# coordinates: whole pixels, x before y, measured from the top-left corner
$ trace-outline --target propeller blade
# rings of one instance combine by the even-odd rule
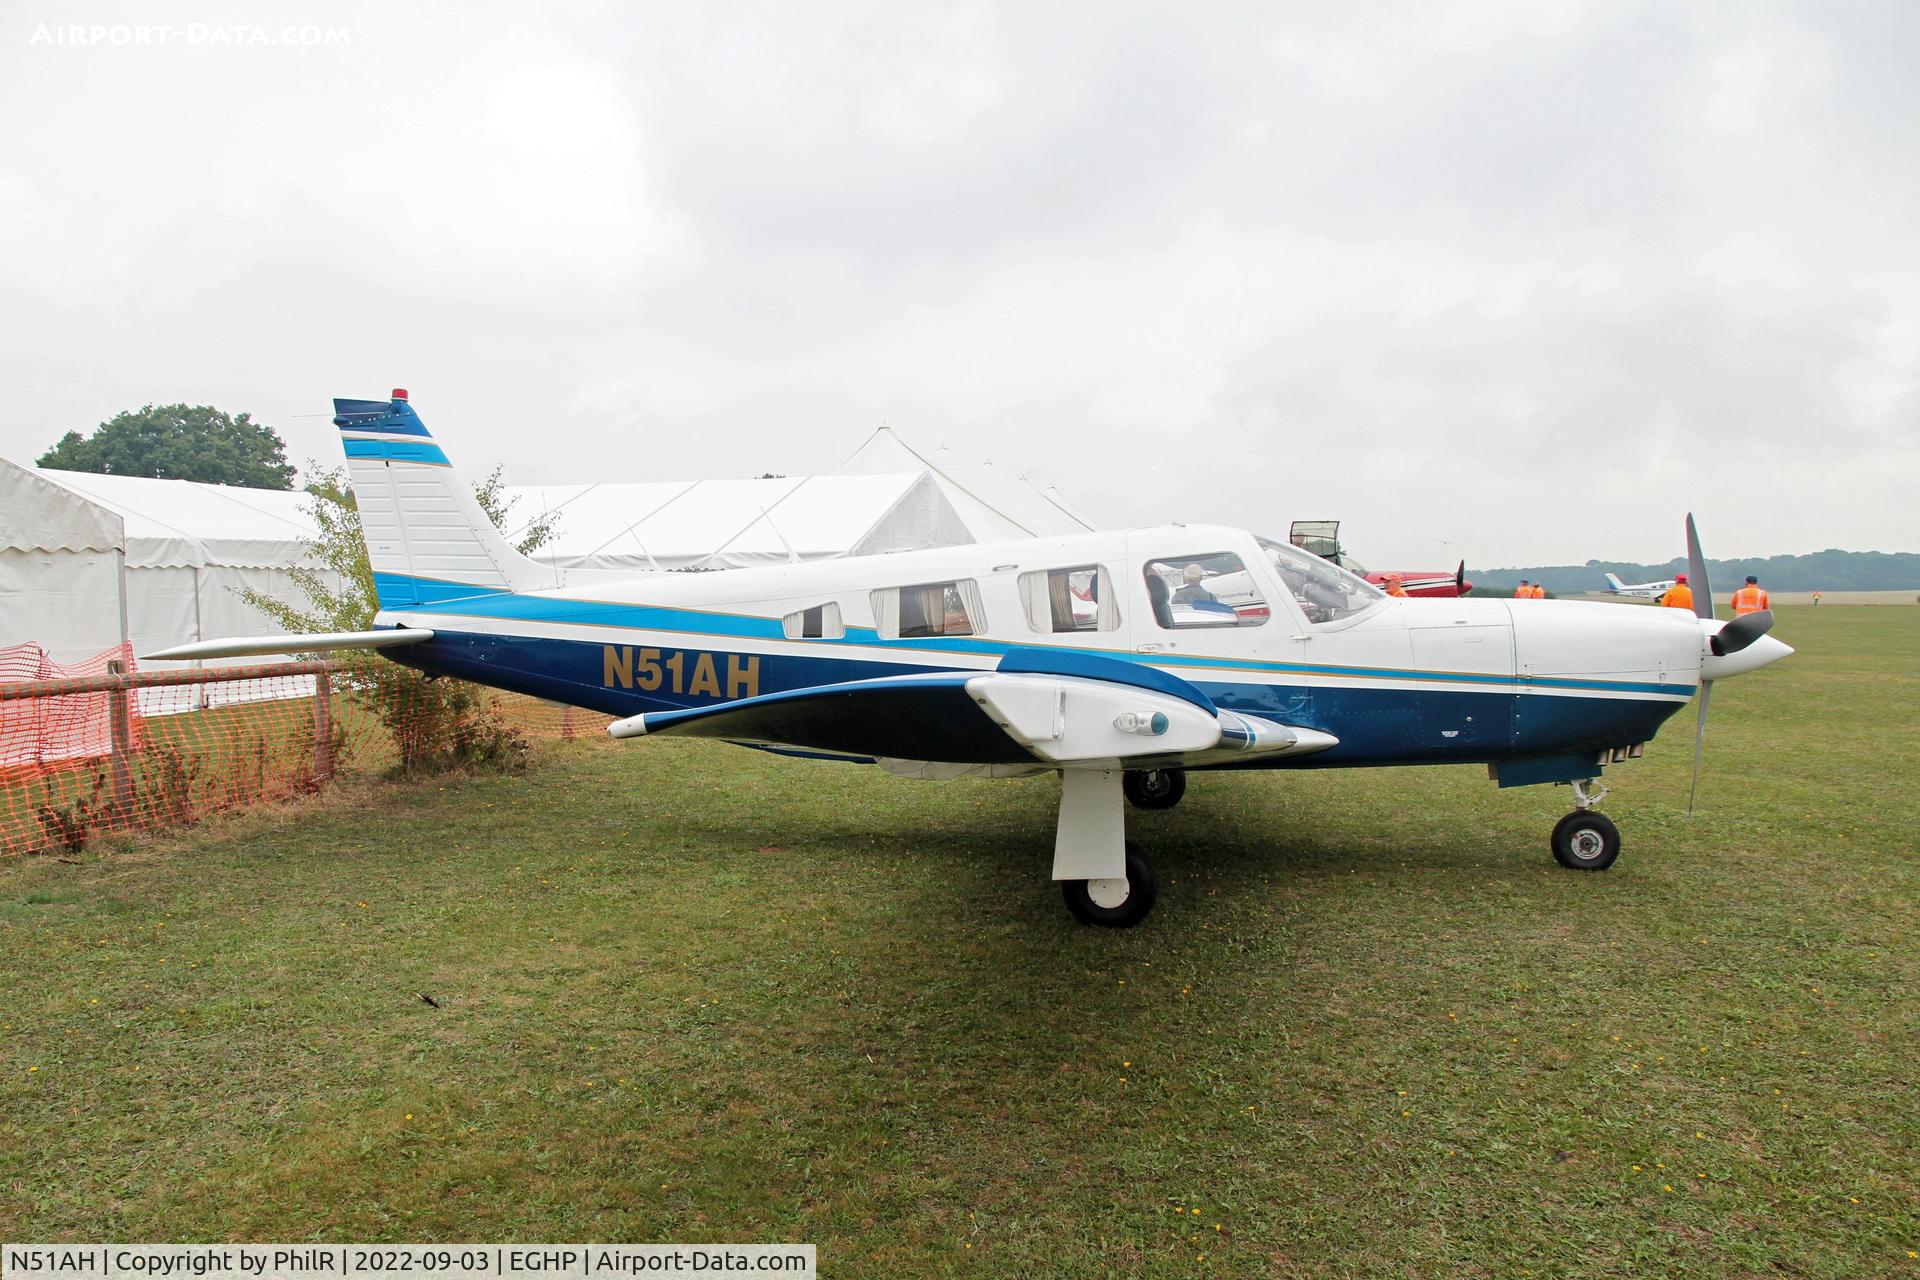
[[[1466,595],[1465,563],[1462,558],[1457,568],[1455,577],[1456,595]]]
[[[1701,550],[1693,515],[1689,513],[1686,519],[1686,533],[1689,581],[1697,618],[1710,619],[1715,616],[1711,588],[1708,580],[1705,560]]]
[[[1711,652],[1717,656],[1725,656],[1745,649],[1769,631],[1775,620],[1770,611],[1762,610],[1741,616],[1727,623],[1710,640]]]
[[[1690,789],[1688,810],[1689,816],[1694,812],[1695,800],[1701,768],[1709,702],[1713,681],[1703,681],[1700,690],[1697,719],[1695,752],[1693,766],[1692,784]]]

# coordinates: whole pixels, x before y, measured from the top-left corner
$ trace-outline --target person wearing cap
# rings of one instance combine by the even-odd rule
[[[1513,598],[1526,599],[1533,598],[1533,590],[1528,580],[1522,578]]]
[[[1694,611],[1694,601],[1686,573],[1677,573],[1672,586],[1661,597],[1659,603],[1666,607],[1689,610]]]
[[[1409,594],[1405,589],[1400,574],[1388,574],[1385,579],[1384,586],[1387,595],[1391,597],[1410,598]]]
[[[1735,618],[1752,613],[1770,609],[1770,599],[1767,592],[1758,586],[1756,575],[1747,575],[1744,586],[1733,594],[1732,603]]]

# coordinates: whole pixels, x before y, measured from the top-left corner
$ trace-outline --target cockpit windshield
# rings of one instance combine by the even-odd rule
[[[1257,536],[1257,541],[1268,556],[1275,570],[1299,603],[1310,622],[1320,624],[1350,617],[1371,607],[1385,597],[1382,592],[1361,578],[1317,556],[1284,542]]]

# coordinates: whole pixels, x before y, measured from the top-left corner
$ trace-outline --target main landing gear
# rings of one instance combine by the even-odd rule
[[[1123,789],[1126,797],[1135,807],[1152,810],[1173,808],[1184,796],[1187,787],[1186,772],[1183,768],[1128,770],[1123,777]]]
[[[1157,898],[1157,885],[1151,865],[1131,841],[1125,845],[1124,876],[1061,881],[1063,897],[1069,910],[1081,923],[1113,928],[1126,928],[1140,923],[1150,912]]]
[[[1552,831],[1551,846],[1554,857],[1563,866],[1577,870],[1605,870],[1618,858],[1622,839],[1616,825],[1595,808],[1608,791],[1605,785],[1593,779],[1572,781],[1577,808],[1558,822]]]
[[[1069,768],[1061,771],[1061,796],[1052,878],[1060,883],[1067,909],[1083,924],[1124,929],[1141,923],[1152,910],[1158,893],[1152,867],[1136,846],[1125,839],[1126,800],[1134,774],[1117,769]]]

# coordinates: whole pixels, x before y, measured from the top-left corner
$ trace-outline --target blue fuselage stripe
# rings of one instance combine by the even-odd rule
[[[376,590],[385,598],[401,598],[400,589],[410,583],[421,606],[454,616],[686,634],[690,643],[734,638],[786,640],[780,619],[665,607],[520,594],[441,581],[376,574]],[[1628,681],[1568,676],[1530,676],[1283,662],[1235,657],[1167,654],[1050,645],[1057,651],[1136,663],[1153,667],[1247,671],[1286,676],[1323,676],[1339,678],[1579,692],[1645,694],[1688,699],[1697,691],[1692,684]],[[979,638],[882,639],[872,628],[849,627],[842,638],[791,641],[827,651],[847,647],[876,647],[916,654],[953,653],[998,657],[1010,651],[1034,646]]]

